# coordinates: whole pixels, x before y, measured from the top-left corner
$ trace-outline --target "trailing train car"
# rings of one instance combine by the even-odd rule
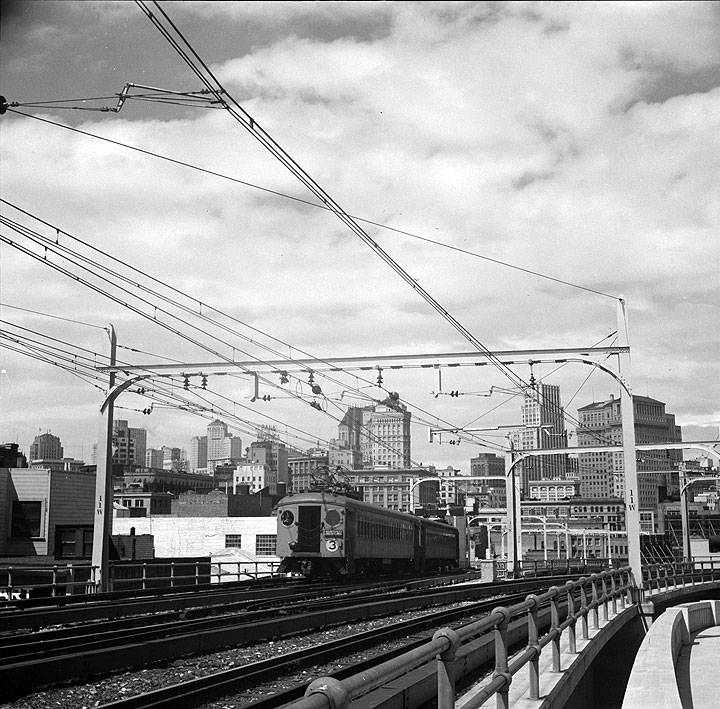
[[[458,530],[446,524],[382,508],[331,492],[321,491],[298,494],[283,498],[277,505],[277,553],[281,558],[280,573],[298,572],[308,576],[355,576],[410,572],[421,573],[456,567],[458,563]]]

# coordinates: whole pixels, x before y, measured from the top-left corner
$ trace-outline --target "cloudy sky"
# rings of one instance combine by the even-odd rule
[[[548,3],[162,2],[161,6],[232,97],[349,213],[365,220],[368,234],[483,345],[492,350],[581,347],[614,342],[617,295],[628,300],[634,392],[663,400],[691,438],[715,436],[720,422],[719,336],[720,9],[710,2]],[[40,430],[60,435],[67,455],[90,458],[102,394],[77,363],[101,364],[109,348],[104,326],[116,326],[120,360],[139,364],[289,357],[375,356],[404,353],[468,352],[474,348],[331,213],[296,200],[318,201],[224,110],[129,100],[119,113],[65,109],[112,106],[126,82],[180,91],[199,91],[200,82],[135,2],[6,2],[2,18],[0,90],[10,104],[60,103],[14,107],[0,118],[3,203],[0,279],[1,325],[0,439],[28,446]],[[255,389],[249,377],[210,376],[207,392],[184,391],[175,380],[154,380],[167,397],[199,395],[246,440],[254,424],[270,423],[299,448],[334,437],[344,405],[376,399],[396,390],[414,413],[412,460],[467,469],[469,459],[483,448],[467,440],[456,446],[428,442],[428,425],[490,427],[520,423],[520,398],[488,390],[515,386],[492,367],[444,369],[443,389],[463,392],[459,397],[440,396],[433,369],[384,370],[381,390],[374,371],[316,375],[324,395],[313,396],[305,373],[277,389],[262,382],[259,391],[273,400],[250,402]],[[207,425],[200,416],[157,402],[150,417],[140,413],[151,401],[130,392],[119,397],[116,416],[148,429],[149,446],[184,446]],[[516,376],[560,385],[570,430],[578,407],[619,392],[612,378],[579,365],[530,367],[514,365]],[[118,142],[218,173],[214,175],[131,150]],[[502,447],[498,431],[482,436]],[[73,248],[72,264],[56,251]],[[100,279],[95,262],[113,270]],[[69,99],[107,97],[78,104]]]

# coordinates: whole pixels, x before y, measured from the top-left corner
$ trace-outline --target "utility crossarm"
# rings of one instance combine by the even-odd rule
[[[616,445],[612,446],[591,446],[537,449],[513,449],[516,462],[529,457],[562,454],[620,452],[624,450],[622,446]],[[702,450],[720,459],[720,451],[712,447],[718,445],[718,441],[690,441],[679,443],[669,443],[636,444],[634,449],[639,451],[697,449]],[[431,429],[432,433],[446,432],[455,433],[472,432],[474,429]],[[673,470],[651,472],[673,473]],[[502,479],[497,476],[489,476],[485,479],[493,478]]]
[[[605,347],[494,351],[488,354],[479,351],[459,353],[414,353],[395,355],[329,357],[268,360],[262,361],[255,360],[202,362],[175,364],[159,364],[102,366],[95,369],[100,372],[150,372],[171,371],[177,373],[187,370],[238,367],[253,371],[275,373],[282,371],[367,371],[375,369],[381,364],[385,364],[390,368],[431,368],[437,366],[481,366],[490,364],[489,357],[526,357],[530,359],[509,361],[505,364],[562,363],[570,361],[585,361],[578,358],[565,359],[564,355],[597,356],[607,356],[628,353],[630,347],[607,346]],[[559,357],[549,359],[552,354]]]

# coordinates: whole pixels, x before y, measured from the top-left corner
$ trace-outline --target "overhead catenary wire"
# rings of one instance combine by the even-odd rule
[[[107,327],[68,318],[62,316],[52,315],[38,311],[18,306],[3,302],[0,302],[0,308],[9,308],[25,312],[36,315],[39,315],[77,324],[95,328],[107,331]]]
[[[10,109],[10,112],[121,147],[152,157],[223,179],[316,209],[332,211],[327,205],[269,188],[181,160],[106,137],[72,126],[65,125],[49,119],[20,111]],[[466,249],[367,218],[354,215],[349,215],[355,220],[385,230],[399,234],[498,265],[559,284],[614,300],[617,300],[619,296],[607,293],[597,289],[568,281],[560,278]]]
[[[596,293],[599,295],[603,295],[612,298],[616,297],[608,294],[599,292],[592,289],[581,286],[567,282],[542,274],[535,272],[530,271],[527,269],[522,269],[524,268],[514,266],[510,264],[506,264],[502,262],[471,252],[466,252],[470,255],[476,256],[480,258],[485,258],[491,261],[495,261],[500,264],[508,266],[512,268],[516,268],[520,270],[528,273],[532,273],[541,277],[548,278],[551,280],[554,280],[560,283],[564,283],[570,286],[580,288],[580,289]],[[405,233],[407,234],[423,240],[432,242],[442,246],[447,246],[450,248],[458,250],[457,247],[453,247],[436,241],[415,235],[413,235],[408,232],[403,232],[402,230],[394,229],[391,227],[384,227],[387,228],[392,229],[401,233]],[[308,201],[302,200],[298,200],[304,202],[313,206],[320,206],[325,209],[329,208]],[[149,152],[147,151],[140,150],[140,152]],[[171,160],[174,162],[178,162],[180,161]],[[498,364],[502,366],[502,362]],[[463,252],[465,250],[459,249]],[[275,194],[281,194],[280,192]],[[525,383],[524,386],[528,386]],[[115,141],[109,141],[112,142],[117,142]],[[242,183],[245,184],[250,184],[248,183]],[[294,200],[295,198],[290,197]],[[370,221],[368,220],[362,220],[365,221]],[[496,366],[498,363],[495,362]],[[44,120],[43,118],[39,120]],[[96,135],[92,137],[97,137]],[[161,155],[157,157],[162,157]],[[93,134],[88,134],[91,135]],[[153,153],[148,153],[151,154]],[[216,174],[218,173],[213,173]],[[374,222],[369,222],[372,223]]]
[[[23,233],[27,236],[36,236],[43,243],[45,248],[49,247],[52,249],[56,248],[60,248],[64,250],[67,250],[64,244],[59,244],[59,238],[60,234],[66,235],[66,232],[62,232],[56,227],[43,220],[41,220],[28,212],[14,205],[6,200],[1,200],[10,206],[12,206],[27,215],[37,219],[47,226],[53,228],[55,231],[56,235],[54,240],[47,237],[44,237],[36,232],[32,232],[25,227],[20,227],[22,226],[9,221],[5,222],[17,230],[19,230],[19,233]],[[469,440],[480,443],[484,445],[488,445],[490,443],[486,440],[485,440],[473,435],[468,437]],[[125,282],[130,283],[134,285],[140,285],[135,282],[121,275],[119,275]],[[93,250],[97,251],[110,258],[115,258],[104,252],[100,251],[94,247],[89,245]],[[76,237],[71,236],[73,235],[68,235],[71,238],[80,243],[87,245],[86,242],[84,242]],[[189,310],[190,309],[185,308],[186,312],[191,312],[193,315],[203,317],[202,315]],[[104,271],[110,273],[115,273],[106,267],[102,266],[101,267]],[[85,257],[83,257],[80,255],[86,262],[95,263]],[[195,300],[199,305],[202,308],[203,303],[191,298],[191,300]],[[333,402],[332,403],[339,411],[340,407]],[[123,264],[130,268],[136,269],[128,264]],[[151,277],[144,273],[140,271],[138,271],[147,277]],[[217,321],[211,320],[209,321],[214,323],[212,324],[217,324]],[[167,287],[171,287],[166,284],[162,284],[159,280],[158,282]],[[289,347],[293,347],[287,343],[282,343]],[[432,425],[432,422],[428,422],[427,421],[428,425]],[[236,332],[227,329],[226,327],[225,329],[231,332]],[[150,292],[147,288],[143,288],[148,292]],[[565,411],[566,418],[569,417]],[[230,343],[224,343],[229,346],[230,346]],[[155,316],[152,320],[156,320]],[[258,361],[262,361],[258,357]],[[267,335],[267,332],[262,334]],[[149,302],[144,300],[143,302]],[[210,307],[206,305],[206,308]],[[220,310],[215,312],[221,312]],[[167,297],[165,300],[168,301]],[[172,290],[177,290],[176,288]],[[211,308],[213,310],[217,309]],[[272,339],[277,339],[276,337]],[[427,411],[423,413],[428,413]],[[431,416],[433,414],[428,414]],[[205,332],[208,334],[206,331],[202,331]],[[491,447],[495,447],[494,445]],[[157,280],[158,279],[152,279]],[[235,347],[232,348],[235,349]]]
[[[106,378],[98,372],[92,364],[98,358],[107,360],[107,356],[67,343],[67,345],[91,353],[94,357],[78,355],[54,345],[47,345],[36,339],[25,336],[16,337],[0,331],[0,339],[7,339],[34,353],[38,359],[55,365],[87,381],[103,391],[94,381],[106,383]],[[138,385],[142,387],[144,396],[152,399],[154,394],[169,397],[184,406],[185,410],[196,404],[178,393],[182,390],[180,379],[173,379],[178,389],[170,392],[160,384],[144,381]],[[292,430],[291,437],[311,443],[318,438],[313,434],[279,420],[269,415],[246,406],[230,398],[210,390],[212,394],[234,405],[251,411],[255,414]],[[252,433],[258,430],[260,424],[238,417],[226,409],[200,395],[198,387],[193,387],[198,398],[204,400],[211,411],[222,413],[244,423],[248,432]],[[7,349],[21,351],[16,348],[5,344],[0,344]],[[41,335],[56,342],[63,342],[47,335]],[[119,359],[118,364],[130,364]],[[118,382],[128,379],[120,376]]]
[[[275,152],[272,153],[276,155],[277,158],[278,156],[280,160],[281,158],[281,162],[292,169],[290,170],[293,171],[293,174],[297,174],[292,166],[287,164],[282,156],[280,156]],[[191,61],[187,52],[182,52],[184,51],[180,50],[181,56],[183,56],[186,61]],[[212,90],[216,92],[220,91],[223,93],[224,93],[224,89],[220,89],[214,88],[210,90]],[[501,366],[502,368],[503,364],[504,363],[497,362],[496,364]],[[161,10],[161,11],[166,18],[167,19],[169,20],[170,19],[166,17],[168,16]],[[179,44],[178,46],[176,42],[174,45],[177,48],[175,49],[179,49]],[[324,199],[324,201],[327,206],[328,202],[327,199]],[[242,111],[242,106],[241,108],[238,104],[237,107],[238,108]],[[173,25],[172,25],[175,30],[177,31],[177,28]],[[202,72],[198,73],[198,77],[199,76],[203,75],[200,73]],[[448,315],[450,314],[449,313],[445,313],[447,316],[452,317]],[[206,69],[208,68],[204,65],[202,66]],[[513,371],[508,369],[510,368],[505,368],[509,371]],[[336,211],[337,214],[337,210],[333,209],[332,211]],[[253,124],[252,126],[251,124],[251,128],[254,128]],[[289,159],[294,163],[291,158]],[[316,206],[321,206],[319,205],[313,205]],[[144,4],[140,3],[142,7],[142,5]],[[220,101],[220,98],[217,99]],[[330,208],[328,207],[323,207],[326,208]],[[197,55],[195,55],[198,59]],[[606,295],[608,294],[604,294],[602,295]],[[253,120],[251,119],[250,119],[251,121]],[[440,242],[435,242],[438,243]],[[282,150],[281,148],[280,150]],[[377,246],[376,244],[375,246]],[[540,275],[542,275],[541,273]],[[611,297],[610,295],[609,297]],[[159,6],[158,7],[159,9]],[[183,39],[184,41],[184,38]],[[194,51],[193,52],[194,54]],[[247,117],[247,114],[246,115]]]
[[[61,230],[56,226],[45,221],[25,210],[5,200],[0,200],[1,201],[16,209],[26,215],[53,229],[55,233],[55,238],[51,238],[45,237],[26,227],[6,218],[0,218],[0,221],[4,221],[9,227],[36,241],[39,240],[42,246],[54,252],[56,249],[60,249],[66,252],[71,251],[60,242],[59,237],[61,235],[65,235],[78,242],[107,257],[117,261],[127,267],[174,291],[182,294],[182,292],[145,273],[126,263],[119,260],[89,244]],[[214,311],[224,315],[241,324],[245,325],[245,323],[229,316],[214,308],[185,294],[182,295],[198,303],[201,309],[203,306]],[[295,347],[276,338],[261,331],[257,330],[257,328],[253,328],[254,330],[263,334],[279,342],[300,352],[303,352],[299,348]],[[203,319],[208,320],[217,325],[217,321],[209,319],[201,313],[197,313],[192,310],[192,314]],[[135,284],[135,282],[123,276],[120,277],[127,283]],[[471,436],[469,440],[474,440],[477,442],[483,443],[482,439],[479,439],[475,436]],[[438,418],[418,407],[417,408],[434,419]],[[110,270],[101,265],[101,268],[107,272]],[[87,262],[88,258],[80,256]],[[186,307],[185,312],[191,312]],[[255,344],[261,344],[255,341],[251,341]],[[263,360],[256,358],[260,363]],[[235,347],[232,349],[242,351]],[[49,261],[47,265],[52,265]],[[430,420],[426,424],[430,425]],[[144,288],[147,292],[148,288]],[[343,384],[343,386],[347,386],[347,384]],[[128,290],[122,289],[126,292]],[[122,303],[124,301],[117,301]],[[341,383],[336,381],[339,385]],[[45,261],[47,260],[43,259],[41,260]],[[152,319],[156,321],[156,318]],[[229,343],[223,343],[227,345]],[[484,443],[488,443],[486,440]]]
[[[373,239],[365,231],[270,135],[226,90],[159,4],[153,3],[173,31],[168,30],[143,0],[136,0],[136,3],[206,87],[212,91],[228,112],[249,134],[263,146],[323,203],[330,207],[332,212],[399,276],[456,330],[475,347],[486,355],[514,386],[523,386],[527,383],[512,370],[494,357],[492,352],[446,309]]]
[[[137,307],[120,299],[116,296],[47,259],[4,237],[0,236],[0,240],[58,271],[89,287],[96,292],[109,298],[117,303],[150,320],[192,343],[216,355],[231,365],[236,364],[229,358],[224,356],[219,352],[184,334],[175,328],[161,321],[156,316],[152,317]],[[16,224],[4,218],[0,218],[1,222],[17,231],[46,250],[68,260],[68,256],[61,251],[59,244],[43,237],[38,240],[32,238],[31,230]],[[113,286],[148,305],[170,316],[175,317],[168,311],[158,308],[145,299],[131,293],[114,283]],[[388,443],[370,433],[369,437],[375,440],[381,445],[387,448],[393,448]],[[339,423],[339,419],[325,410],[320,411]],[[259,414],[278,423],[286,424],[266,414]],[[218,338],[196,326],[194,327],[210,337]],[[291,396],[304,402],[302,397],[290,391]],[[274,387],[277,385],[262,378],[265,383]],[[224,342],[228,346],[232,346],[228,343]],[[253,376],[252,372],[247,372]]]
[[[479,442],[482,444],[487,445],[489,442],[485,440],[485,441],[482,440],[475,436],[472,436],[468,439],[470,440],[474,440],[475,442]],[[48,244],[52,246],[59,246],[59,244],[57,242],[57,238],[55,241],[49,240],[48,241],[46,237],[44,237],[46,244]],[[337,406],[338,409],[341,407]],[[431,416],[433,415],[431,414],[430,414]]]
[[[3,113],[7,110],[20,107],[31,108],[43,108],[50,107],[55,110],[73,110],[108,113],[119,113],[127,101],[135,100],[207,108],[221,108],[218,101],[208,97],[209,90],[197,91],[180,91],[142,85],[128,81],[122,91],[109,95],[75,98],[27,101],[3,101],[0,107]],[[116,106],[86,106],[87,102],[117,99]],[[144,89],[147,93],[129,93],[133,89]],[[62,105],[60,104],[78,104],[82,105]]]

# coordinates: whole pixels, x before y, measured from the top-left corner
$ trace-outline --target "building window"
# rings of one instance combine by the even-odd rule
[[[16,538],[41,538],[42,505],[41,501],[22,501],[14,500],[12,507],[11,537]]]
[[[276,554],[276,539],[277,535],[273,534],[266,535],[262,534],[258,534],[256,537],[256,556],[272,556]]]
[[[225,534],[225,548],[241,548],[241,539],[242,535],[238,534]]]
[[[65,529],[60,531],[59,538],[60,545],[59,554],[60,558],[76,557],[76,529]],[[56,548],[56,555],[58,550]]]
[[[93,534],[94,534],[92,529],[83,530],[83,556],[89,559],[92,555],[93,541]]]

